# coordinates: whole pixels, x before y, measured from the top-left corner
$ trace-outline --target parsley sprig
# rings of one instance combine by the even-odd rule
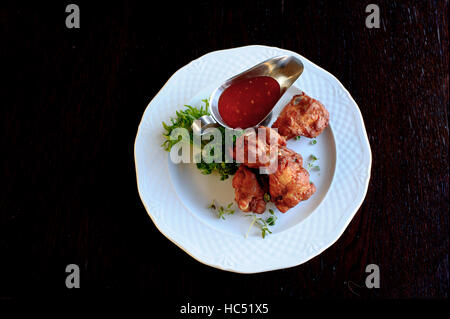
[[[209,115],[208,108],[210,102],[206,99],[202,100],[203,104],[201,107],[196,107],[185,105],[186,109],[176,111],[176,118],[170,118],[170,123],[168,124],[162,121],[162,125],[165,130],[163,134],[164,139],[165,139],[161,146],[167,151],[170,151],[173,146],[181,140],[181,135],[178,139],[174,139],[171,135],[172,131],[177,128],[184,128],[188,130],[190,143],[194,145],[193,138],[193,134],[192,125],[195,120],[205,115]],[[220,179],[223,180],[227,179],[230,175],[234,175],[238,168],[238,163],[227,163],[223,161],[220,163],[207,163],[202,159],[200,162],[196,164],[197,168],[202,172],[200,173],[207,175],[216,172],[220,175]],[[223,142],[225,141],[225,128],[220,127]],[[222,153],[223,157],[225,153],[225,145],[223,143]],[[203,150],[204,144],[208,144],[208,141],[202,143],[200,146]]]
[[[174,145],[180,140],[176,140],[171,137],[171,133],[174,129],[179,128],[184,128],[188,130],[190,134],[191,143],[193,142],[192,125],[194,121],[202,116],[210,114],[208,113],[209,100],[205,99],[201,101],[205,104],[199,108],[193,107],[189,105],[185,105],[186,109],[176,111],[176,118],[170,118],[170,123],[166,124],[163,120],[162,124],[166,132],[162,134],[165,139],[161,146],[167,151],[170,151],[173,145]]]
[[[220,175],[220,179],[223,180],[227,179],[230,175],[234,175],[237,171],[238,167],[236,163],[224,163],[226,162],[218,163],[206,163],[203,161],[201,162],[196,164],[197,168],[201,171],[202,174],[207,175],[211,174],[212,172],[217,171]]]

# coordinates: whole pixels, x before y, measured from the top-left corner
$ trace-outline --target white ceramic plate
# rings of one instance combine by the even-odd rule
[[[157,227],[164,235],[198,261],[220,269],[242,273],[254,273],[296,266],[321,253],[339,238],[360,206],[365,196],[370,176],[371,152],[362,117],[357,105],[348,92],[334,76],[296,53],[278,48],[262,46],[248,46],[209,53],[183,67],[174,74],[150,103],[145,111],[137,133],[135,145],[135,160],[139,194],[149,215]],[[284,105],[301,90],[322,102],[330,112],[330,125],[317,139],[317,144],[312,145],[309,139],[303,137],[298,141],[288,141],[288,147],[300,153],[304,159],[305,167],[311,153],[320,159],[314,163],[320,165],[320,171],[310,171],[311,179],[317,187],[316,193],[308,200],[301,203],[284,214],[276,211],[278,218],[271,234],[262,239],[260,229],[253,227],[245,238],[251,220],[239,211],[222,221],[207,207],[212,199],[223,205],[234,201],[234,191],[231,185],[231,178],[222,182],[217,175],[202,175],[194,164],[172,164],[168,155],[160,146],[163,140],[161,122],[166,121],[186,104],[198,106],[203,98],[207,98],[214,88],[225,80],[266,59],[283,54],[295,55],[303,62],[305,69],[302,75],[285,94],[275,108],[273,116],[274,121]]]

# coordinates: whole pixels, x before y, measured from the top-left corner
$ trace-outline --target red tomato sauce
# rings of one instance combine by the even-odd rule
[[[218,106],[219,113],[226,124],[233,128],[248,128],[256,125],[266,117],[280,97],[280,87],[277,81],[271,77],[265,76],[261,76],[243,80],[229,86],[221,95],[219,99]]]

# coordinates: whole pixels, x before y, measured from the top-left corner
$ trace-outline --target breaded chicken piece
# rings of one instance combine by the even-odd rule
[[[302,156],[287,148],[282,148],[279,150],[278,167],[276,172],[269,175],[269,186],[271,199],[279,210],[283,213],[295,206],[301,201],[307,200],[316,190],[316,188],[314,184],[310,182],[308,171],[302,167]]]
[[[265,211],[266,207],[266,203],[264,200],[264,196],[265,192],[262,187],[259,183],[256,173],[251,170],[243,165],[240,165],[238,170],[234,176],[232,181],[232,185],[235,190],[235,199],[237,203],[239,208],[244,212],[252,212],[256,213],[261,214]]]
[[[252,168],[264,167],[268,166],[276,160],[278,148],[286,145],[286,140],[274,130],[268,127],[261,126],[255,131],[242,135],[237,139],[235,148],[233,154],[233,158],[239,162],[243,162],[245,166]],[[265,134],[265,136],[260,132],[261,128]]]
[[[279,134],[289,139],[299,136],[304,136],[310,138],[316,137],[329,125],[329,113],[322,103],[308,96],[304,93],[294,96],[289,103],[284,108],[272,126],[272,128],[277,128]]]

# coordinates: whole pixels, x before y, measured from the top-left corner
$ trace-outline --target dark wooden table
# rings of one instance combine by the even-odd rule
[[[81,7],[80,29],[66,29],[66,3],[47,5],[39,1],[31,4],[2,3],[0,12],[2,79],[0,118],[0,186],[0,298],[13,300],[36,296],[47,297],[148,295],[156,291],[162,299],[199,301],[248,299],[269,302],[274,299],[345,298],[448,298],[449,278],[449,218],[448,113],[449,107],[448,38],[448,1],[380,1],[380,29],[368,29],[365,25],[367,1],[257,1],[253,3],[225,1],[176,4],[165,2],[159,7],[148,7],[135,3],[93,5],[90,1],[72,1]],[[363,115],[373,154],[372,176],[365,201],[340,239],[323,253],[301,266],[262,274],[244,275],[223,272],[197,262],[165,238],[150,220],[137,194],[133,149],[136,131],[146,105],[175,71],[192,60],[211,51],[250,44],[264,44],[296,51],[335,75],[352,94]],[[65,266],[73,262],[81,267],[81,288],[69,290],[65,285]],[[374,263],[380,266],[381,285],[379,289],[365,289],[366,265]]]

